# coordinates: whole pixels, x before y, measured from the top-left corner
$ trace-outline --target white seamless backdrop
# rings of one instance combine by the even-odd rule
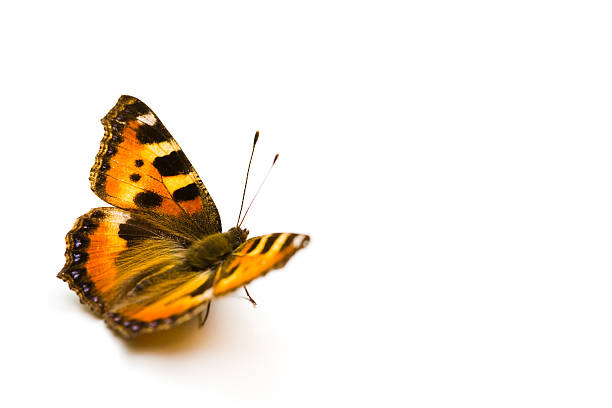
[[[5,2],[0,5],[0,102],[2,142],[2,317],[0,406],[107,407],[111,406],[297,407],[342,406],[459,407],[608,407],[612,404],[611,187],[612,6],[606,1],[405,1],[119,2]],[[88,175],[104,131],[99,121],[121,94],[132,94],[151,106],[181,145],[212,194],[226,229],[236,220],[253,133],[261,130],[247,197],[251,198],[277,152],[281,156],[245,222],[253,235],[284,231],[310,233],[311,244],[284,267],[251,284],[250,291],[259,304],[255,310],[240,292],[215,301],[207,325],[199,331],[194,321],[167,333],[126,342],[112,334],[55,275],[63,267],[64,237],[78,215],[103,204],[89,189]]]

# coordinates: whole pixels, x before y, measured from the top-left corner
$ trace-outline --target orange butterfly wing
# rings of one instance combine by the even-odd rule
[[[201,312],[212,295],[214,270],[194,271],[185,263],[185,251],[194,238],[190,233],[193,227],[176,228],[158,215],[130,212],[117,208],[96,208],[79,218],[67,236],[66,264],[57,276],[68,283],[71,289],[77,293],[82,303],[87,304],[97,314],[104,317],[109,325],[125,337],[169,327],[188,319]]]
[[[219,296],[237,289],[258,277],[263,276],[271,270],[283,267],[292,256],[299,250],[307,246],[310,239],[308,235],[289,233],[274,233],[249,239],[235,250],[221,265],[216,272],[213,294]]]
[[[66,236],[66,264],[57,276],[68,283],[71,289],[77,293],[81,302],[89,305],[96,314],[103,314],[105,306],[111,297],[110,293],[116,281],[117,271],[114,261],[127,247],[127,242],[119,237],[119,222],[129,218],[129,214],[123,210],[111,208],[97,208],[78,218],[73,228]]]
[[[105,316],[105,321],[111,328],[127,338],[137,335],[167,329],[186,321],[203,312],[212,298],[212,288],[214,276],[214,271],[210,269],[205,271],[193,272],[181,270],[167,271],[165,276],[158,282],[140,291],[135,288],[122,299],[119,303],[115,304]]]
[[[137,98],[124,95],[102,120],[105,131],[98,154],[90,173],[91,189],[102,199],[108,203],[121,208],[131,210],[146,210],[181,217],[195,218],[208,234],[221,231],[221,223],[218,211],[210,195],[191,164],[180,147],[151,109]]]

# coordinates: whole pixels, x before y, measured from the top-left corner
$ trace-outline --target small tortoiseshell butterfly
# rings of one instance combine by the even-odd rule
[[[282,267],[295,253],[309,243],[308,235],[289,233],[275,233],[248,239],[248,230],[236,225],[223,234],[219,213],[210,195],[182,150],[155,114],[142,101],[130,96],[121,96],[116,104],[102,120],[105,132],[90,175],[91,189],[103,200],[114,207],[94,208],[79,218],[67,236],[66,262],[58,277],[67,282],[80,298],[115,331],[126,338],[169,328],[200,315],[204,323],[212,298],[231,292],[273,269]]]

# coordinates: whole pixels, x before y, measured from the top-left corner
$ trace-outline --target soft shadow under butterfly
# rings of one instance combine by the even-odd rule
[[[67,236],[66,264],[58,275],[78,294],[81,302],[86,304],[114,330],[126,338],[169,328],[200,315],[202,325],[207,317],[212,298],[234,291],[271,270],[282,267],[295,253],[309,243],[308,235],[289,233],[276,233],[247,239],[248,230],[240,228],[241,222],[223,234],[219,213],[210,195],[182,150],[154,113],[142,101],[130,96],[121,96],[116,104],[102,120],[105,133],[90,176],[91,188],[101,199],[115,207],[95,208],[79,218]]]

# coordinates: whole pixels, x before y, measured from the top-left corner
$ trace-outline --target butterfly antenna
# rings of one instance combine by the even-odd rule
[[[255,199],[259,193],[269,175],[277,160],[280,154],[276,154],[274,158],[273,162],[270,168],[266,174],[263,180],[246,210],[244,215],[242,219],[238,225],[238,227],[240,227],[244,221]]]
[[[258,140],[259,136],[259,131],[257,130],[254,137],[254,141],[253,143],[252,150],[247,171],[244,187],[243,193],[240,210],[237,221],[237,226],[239,224],[244,202],[246,191],[250,169],[254,153],[255,146]]]

